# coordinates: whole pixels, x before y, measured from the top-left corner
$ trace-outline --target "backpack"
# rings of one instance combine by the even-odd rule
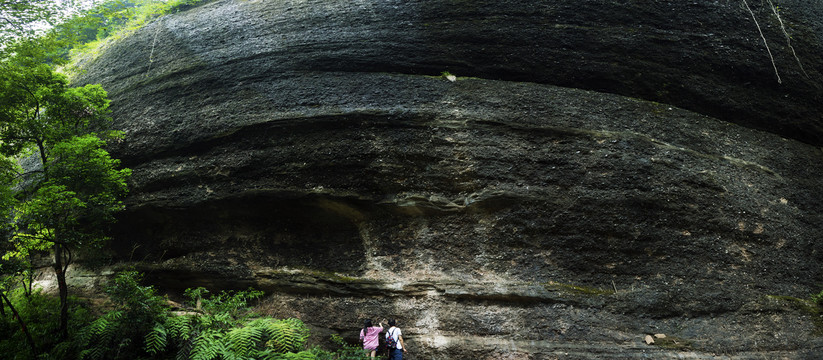
[[[386,336],[386,344],[388,348],[389,349],[393,349],[397,348],[397,342],[390,331],[389,331]]]

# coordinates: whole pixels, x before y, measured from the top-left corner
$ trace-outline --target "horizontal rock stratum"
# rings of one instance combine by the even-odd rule
[[[805,1],[781,1],[777,18],[765,2],[723,1],[245,1],[217,1],[163,18],[111,43],[85,62],[76,83],[101,83],[110,92],[116,125],[128,135],[111,150],[134,170],[127,210],[121,217],[111,246],[121,262],[135,261],[165,291],[197,286],[241,289],[252,285],[269,293],[262,310],[276,316],[299,317],[314,327],[315,342],[324,344],[332,331],[354,341],[362,318],[397,317],[413,359],[452,359],[815,358],[823,354],[819,309],[802,300],[822,290],[820,240],[823,234],[821,94],[823,4]],[[650,345],[643,340],[652,334],[667,334]],[[454,82],[440,75],[444,70],[457,76]],[[782,31],[791,35],[792,52]]]

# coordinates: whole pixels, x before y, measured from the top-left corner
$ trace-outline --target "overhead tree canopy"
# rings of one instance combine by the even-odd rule
[[[37,28],[46,26],[53,21],[54,17],[60,13],[60,6],[65,2],[49,0],[0,0],[0,40],[5,46],[11,39],[32,34]]]

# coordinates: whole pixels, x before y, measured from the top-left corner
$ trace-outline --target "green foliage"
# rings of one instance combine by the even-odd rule
[[[215,329],[204,329],[195,339],[195,340],[192,344],[192,349],[189,355],[189,359],[194,360],[207,360],[218,359],[220,355],[226,352],[223,342],[221,341],[221,333]]]
[[[115,308],[91,323],[82,330],[77,340],[78,344],[82,350],[80,354],[80,359],[98,360],[103,359],[134,359],[142,355],[143,341],[147,333],[152,335],[157,321],[167,315],[164,298],[158,295],[153,287],[139,285],[143,275],[135,271],[125,271],[117,274],[113,280],[105,290],[114,304]],[[159,341],[156,337],[151,341]]]
[[[99,85],[88,85],[77,88],[69,88],[67,77],[54,71],[43,48],[35,41],[16,43],[10,48],[11,54],[0,60],[0,104],[3,104],[0,113],[0,141],[0,154],[7,156],[16,156],[29,147],[36,146],[38,151],[48,150],[52,146],[71,137],[105,130],[110,123],[107,94]],[[49,157],[47,153],[39,154],[41,159]]]
[[[162,324],[157,323],[152,329],[145,337],[145,349],[148,353],[153,355],[157,353],[161,349],[165,348],[167,346],[169,333],[166,329]]]
[[[257,344],[261,342],[264,334],[265,328],[249,324],[248,326],[234,328],[228,331],[224,337],[226,349],[241,357],[246,357],[251,356],[253,352],[255,352]]]
[[[118,336],[122,327],[123,311],[112,311],[94,321],[85,328],[79,338],[80,343],[86,348],[80,354],[81,359],[97,360],[106,359],[110,348],[119,348],[119,345],[126,343],[129,339]],[[111,347],[114,342],[117,346]]]
[[[299,320],[294,318],[281,320],[276,320],[268,318],[263,318],[251,322],[248,326],[261,328],[266,339],[265,344],[266,348],[270,349],[278,353],[295,353],[305,348],[307,340],[309,336],[309,329]]]
[[[185,290],[184,296],[188,298],[190,306],[200,309],[207,314],[211,314],[217,316],[221,314],[229,316],[233,318],[237,318],[252,314],[248,312],[248,302],[261,297],[264,292],[251,289],[245,291],[231,292],[222,291],[218,294],[210,295],[208,290],[202,287]]]
[[[71,329],[81,329],[73,333],[67,342],[59,342],[53,335],[57,329],[56,315],[58,299],[42,295],[38,292],[27,298],[21,290],[12,291],[12,300],[23,318],[31,324],[31,331],[42,353],[40,359],[123,360],[153,359],[206,360],[294,360],[360,360],[365,358],[364,353],[359,347],[347,344],[338,335],[332,338],[341,348],[334,352],[314,348],[306,350],[310,331],[299,319],[278,319],[256,316],[249,310],[249,302],[263,295],[258,291],[222,292],[209,296],[209,292],[202,288],[188,290],[189,300],[186,304],[194,308],[199,302],[200,310],[193,309],[180,316],[172,314],[165,299],[157,294],[153,287],[140,285],[142,275],[134,271],[126,271],[117,274],[106,288],[113,308],[89,323],[89,312],[73,299],[71,310]],[[0,353],[3,359],[31,359],[31,353],[24,347],[25,341],[10,313],[6,311],[0,318]]]
[[[168,336],[179,339],[183,341],[188,341],[193,333],[192,328],[192,321],[193,317],[187,316],[182,316],[178,317],[173,317],[167,318],[165,324],[156,324],[155,328],[159,330],[161,328],[166,329]]]
[[[67,61],[72,48],[111,36],[115,30],[121,27],[128,21],[130,14],[137,5],[134,1],[112,0],[102,2],[91,8],[78,13],[55,26],[51,35],[57,41],[51,52],[52,57],[61,63]]]
[[[98,85],[70,88],[65,76],[54,71],[48,60],[47,50],[34,40],[26,39],[11,45],[0,54],[0,155],[0,207],[8,221],[7,240],[2,247],[4,262],[26,265],[32,254],[51,251],[54,256],[54,267],[61,299],[60,331],[62,339],[68,336],[67,289],[65,273],[72,260],[72,250],[94,248],[107,239],[105,235],[106,226],[114,221],[114,213],[123,208],[120,199],[127,193],[126,180],[131,172],[127,169],[118,170],[119,161],[111,158],[104,148],[106,143],[102,138],[117,139],[121,134],[107,130],[111,122],[107,93]],[[12,174],[16,169],[8,163],[25,160],[27,173]]]
[[[74,343],[68,342],[60,343],[54,335],[58,329],[58,323],[57,318],[59,301],[57,297],[46,295],[37,290],[27,296],[21,287],[8,293],[9,297],[16,309],[27,325],[30,332],[42,354],[41,358],[52,359],[72,359],[77,357],[77,349]],[[0,357],[4,359],[31,359],[31,353],[25,345],[26,341],[17,321],[6,306],[6,313],[0,317]],[[71,330],[79,329],[87,324],[90,315],[84,303],[74,298],[69,298],[69,322]],[[78,335],[72,331],[69,335]]]
[[[49,55],[53,63],[64,63],[68,58],[70,49],[113,36],[118,37],[124,33],[142,26],[159,16],[185,10],[209,1],[205,0],[97,0],[71,1],[39,0],[2,0],[0,6],[0,50],[6,45],[19,40],[27,41],[33,39],[42,44],[48,43]]]
[[[66,43],[71,44],[60,51],[64,55],[70,51],[70,56],[75,64],[95,59],[99,49],[105,47],[109,41],[115,41],[150,23],[161,16],[186,10],[213,0],[135,0],[129,1],[111,0],[101,3],[96,7],[66,22],[64,26],[57,28],[61,38],[72,39]]]
[[[26,223],[51,229],[62,235],[64,242],[86,246],[97,245],[106,238],[104,231],[106,225],[114,222],[114,214],[123,208],[121,198],[125,196],[127,189],[126,181],[132,171],[128,169],[118,169],[120,162],[110,157],[107,151],[103,149],[106,143],[94,135],[88,134],[71,138],[57,144],[52,148],[49,161],[46,167],[46,179],[22,213],[36,218]]]
[[[338,349],[333,352],[320,349],[316,347],[311,349],[310,351],[317,360],[363,360],[372,359],[360,346],[349,344],[340,336],[336,334],[331,334],[331,341],[337,345]]]
[[[334,354],[336,360],[360,360],[370,358],[366,356],[366,355],[362,347],[346,343],[341,336],[336,334],[332,334],[331,339],[333,343],[337,344],[339,348]]]
[[[314,351],[302,351],[297,353],[284,353],[284,354],[273,352],[265,352],[261,353],[259,359],[264,360],[316,360],[320,359]]]
[[[106,288],[106,292],[114,303],[118,310],[127,311],[126,315],[132,323],[131,325],[137,325],[151,327],[154,322],[134,323],[134,320],[143,320],[147,319],[152,320],[165,315],[166,311],[166,302],[164,298],[158,295],[154,287],[139,285],[143,277],[141,273],[133,270],[119,272]]]
[[[62,3],[51,0],[4,0],[0,2],[0,44],[6,44],[16,38],[22,37],[33,36],[37,28],[59,20],[59,17]]]
[[[256,317],[248,308],[248,301],[261,297],[263,292],[251,290],[235,292],[223,292],[210,296],[205,288],[186,289],[185,295],[189,298],[188,304],[199,312],[177,317],[167,317],[146,336],[146,352],[156,356],[169,353],[175,353],[177,359],[246,359],[283,358],[278,356],[292,356],[287,354],[296,354],[304,350],[310,331],[300,320],[294,319],[279,320],[266,317]]]
[[[815,294],[812,294],[811,297],[811,301],[817,305],[818,306],[823,307],[823,291],[820,292]]]

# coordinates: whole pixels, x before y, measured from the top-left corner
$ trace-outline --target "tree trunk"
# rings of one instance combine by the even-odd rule
[[[6,302],[14,317],[18,320],[21,330],[24,334],[31,349],[34,358],[38,358],[38,353],[33,339],[24,321],[16,310],[13,305],[5,294],[0,290],[0,306],[2,306],[3,299]]]
[[[68,264],[64,264],[64,254],[66,250],[63,245],[56,244],[54,250],[55,261],[54,266],[58,284],[60,303],[60,308],[59,331],[60,340],[63,341],[68,339],[68,300],[67,298],[68,292],[65,272]]]

